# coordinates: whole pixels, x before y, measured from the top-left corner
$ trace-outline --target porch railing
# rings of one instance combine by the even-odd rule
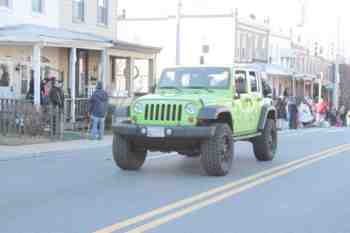
[[[42,106],[39,108],[35,107],[31,101],[24,100],[10,99],[0,99],[0,131],[1,135],[6,136],[14,135],[15,136],[27,135],[28,136],[42,136],[57,137],[58,140],[62,136],[63,132],[63,127],[59,127],[59,119],[61,119],[60,114],[62,114],[62,111],[60,111],[56,108],[50,105],[46,106]]]
[[[86,119],[87,119],[88,115],[89,107],[89,99],[87,98],[76,98],[75,101],[75,110],[74,114],[75,118],[75,121],[82,121]],[[72,107],[73,107],[72,103],[72,99],[68,98],[70,99],[65,99],[65,111],[64,109],[65,114],[65,118],[67,122],[71,122],[72,120]]]

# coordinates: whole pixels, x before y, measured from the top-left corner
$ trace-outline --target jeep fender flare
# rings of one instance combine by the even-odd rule
[[[222,106],[208,106],[201,109],[198,115],[198,120],[219,120],[220,113],[221,114],[226,114],[230,116],[230,123],[229,121],[230,127],[234,128],[233,127],[233,124],[234,120],[230,110],[228,107]]]
[[[277,119],[277,112],[275,107],[270,105],[264,105],[262,108],[259,122],[258,126],[258,130],[261,131],[263,130],[267,121],[267,119],[271,118],[275,120]]]

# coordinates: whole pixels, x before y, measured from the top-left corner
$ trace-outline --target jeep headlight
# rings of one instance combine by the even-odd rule
[[[134,106],[133,110],[135,111],[133,112],[139,113],[143,113],[144,111],[144,105],[140,103],[136,103]]]
[[[190,103],[191,104],[187,104],[185,107],[185,110],[187,113],[192,115],[196,113],[198,110],[196,106],[194,104]]]

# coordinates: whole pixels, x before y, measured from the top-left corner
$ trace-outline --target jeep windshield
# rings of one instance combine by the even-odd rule
[[[229,88],[230,78],[230,73],[229,69],[225,68],[217,68],[213,67],[209,68],[207,67],[203,68],[201,67],[199,68],[181,68],[165,69],[162,73],[159,84],[159,89],[174,89],[178,90],[185,89],[202,89],[206,90],[215,89],[225,89]]]

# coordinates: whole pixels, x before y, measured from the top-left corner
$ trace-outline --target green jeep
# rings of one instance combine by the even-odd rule
[[[148,151],[170,152],[174,151],[189,157],[200,156],[201,165],[206,173],[211,176],[225,176],[230,170],[233,162],[234,142],[242,140],[252,142],[257,161],[271,161],[276,154],[277,146],[276,111],[270,98],[271,90],[262,77],[262,73],[255,70],[249,66],[200,66],[198,67],[178,67],[165,69],[161,75],[160,81],[152,94],[141,97],[135,100],[129,107],[117,108],[114,116],[116,120],[113,126],[114,135],[113,146],[113,156],[117,166],[125,170],[137,170],[143,165]]]

